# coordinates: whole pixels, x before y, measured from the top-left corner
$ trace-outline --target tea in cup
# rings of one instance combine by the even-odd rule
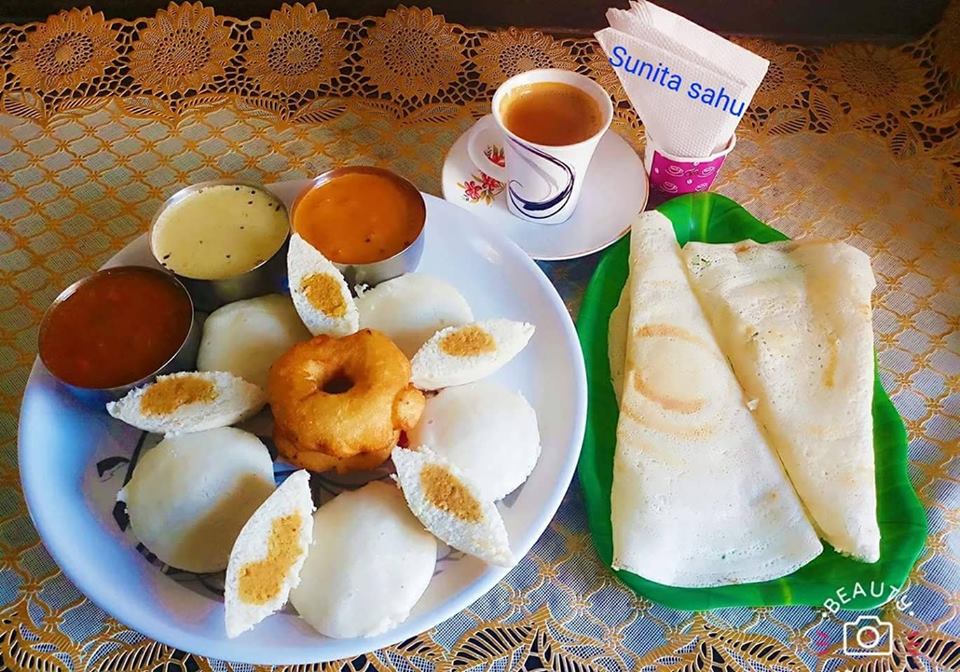
[[[612,121],[613,107],[609,95],[594,81],[575,72],[557,69],[538,69],[519,74],[505,81],[493,96],[492,115],[483,118],[473,127],[467,146],[469,156],[478,169],[504,183],[508,208],[511,213],[526,220],[546,224],[558,224],[569,218],[576,207],[587,169],[600,140]],[[483,150],[491,141],[504,147],[505,168],[496,164],[485,155]]]

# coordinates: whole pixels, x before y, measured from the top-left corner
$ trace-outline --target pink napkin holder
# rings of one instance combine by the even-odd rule
[[[680,157],[673,155],[658,147],[655,141],[648,136],[644,153],[644,165],[649,177],[651,199],[661,202],[678,195],[709,190],[726,157],[735,148],[736,140],[735,134],[723,149],[707,157],[695,158]]]

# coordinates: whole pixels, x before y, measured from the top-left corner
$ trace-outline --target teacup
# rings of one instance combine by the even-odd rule
[[[469,156],[478,169],[505,184],[506,199],[509,211],[519,218],[543,224],[558,224],[568,219],[576,208],[587,169],[600,140],[609,127],[613,116],[613,105],[607,92],[598,84],[587,77],[571,71],[556,69],[538,69],[519,74],[509,79],[498,88],[492,100],[492,114],[480,120],[471,131],[467,146]],[[511,127],[508,118],[518,95],[537,95],[537,84],[568,85],[577,90],[576,96],[586,95],[595,107],[595,119],[592,110],[585,111],[590,119],[576,119],[574,124],[544,124],[544,130],[553,127],[559,131],[555,140],[539,138],[539,142],[527,137],[538,133]],[[484,152],[491,143],[503,146],[505,166],[495,162]],[[585,132],[577,136],[575,127],[567,140],[563,131],[570,126],[577,126]]]

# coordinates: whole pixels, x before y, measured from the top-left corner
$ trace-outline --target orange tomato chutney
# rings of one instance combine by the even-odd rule
[[[101,389],[117,387],[135,382],[157,371],[176,353],[188,335],[193,318],[191,302],[185,291],[165,272],[145,267],[130,266],[100,271],[81,283],[71,295],[52,308],[41,327],[39,338],[40,358],[49,371],[62,381],[78,387]]]
[[[372,263],[392,257],[410,245],[421,232],[424,225],[425,211],[422,199],[407,189],[398,181],[377,173],[356,172],[343,174],[311,188],[297,202],[293,215],[293,227],[296,232],[333,262],[345,264]]]

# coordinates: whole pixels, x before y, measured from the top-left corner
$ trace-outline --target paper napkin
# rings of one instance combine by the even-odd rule
[[[675,14],[644,0],[630,2],[630,10],[609,9],[606,14],[610,27],[597,32],[596,36],[622,84],[627,95],[644,124],[648,138],[653,138],[659,147],[674,155],[693,158],[708,156],[723,149],[729,142],[769,66],[767,60]]]

